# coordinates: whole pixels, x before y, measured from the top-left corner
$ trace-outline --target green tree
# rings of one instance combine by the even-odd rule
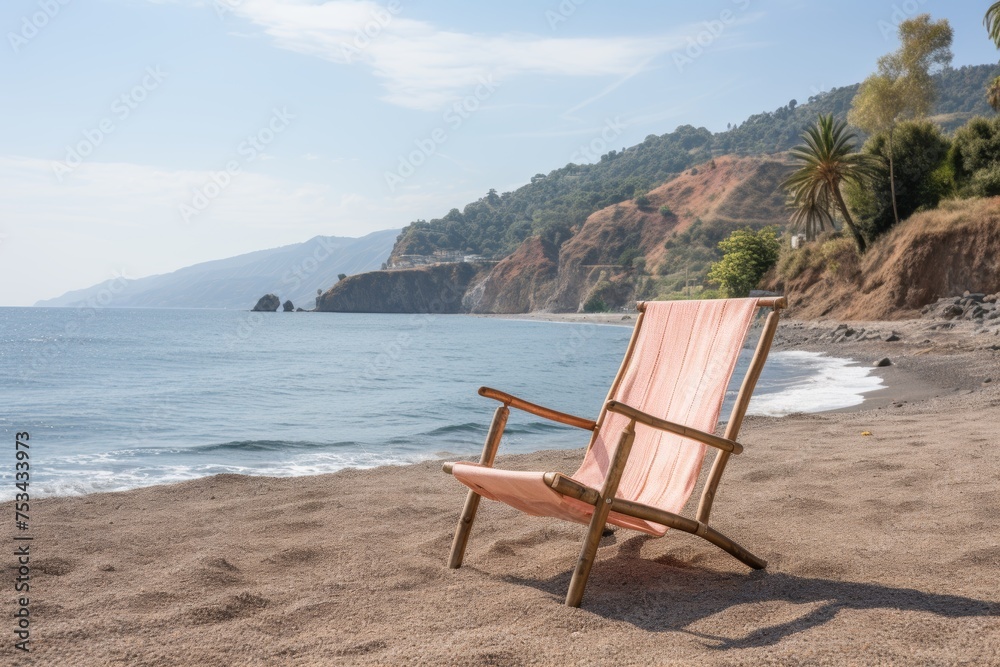
[[[975,117],[955,133],[948,161],[954,176],[957,191],[960,196],[993,196],[1000,195],[1000,116],[989,119]]]
[[[873,166],[869,157],[856,152],[854,144],[855,135],[847,130],[846,123],[834,120],[832,115],[819,116],[816,123],[807,129],[803,137],[805,143],[792,149],[791,154],[801,165],[782,185],[789,194],[790,206],[798,211],[797,215],[808,220],[822,217],[820,210],[826,211],[826,217],[832,217],[831,210],[835,205],[855,240],[859,252],[863,253],[866,249],[866,243],[849,212],[841,192],[841,186],[864,183],[873,172]]]
[[[951,188],[950,178],[941,175],[949,153],[950,143],[935,124],[925,120],[901,122],[895,130],[895,139],[890,148],[888,133],[883,132],[870,137],[861,150],[871,156],[878,167],[866,184],[849,186],[845,191],[847,200],[858,219],[858,223],[870,243],[892,227],[895,222],[889,172],[885,165],[892,159],[896,164],[894,187],[899,216],[904,220],[919,209],[936,207],[941,199]]]
[[[947,67],[952,59],[951,47],[953,32],[946,18],[932,23],[928,13],[900,22],[898,29],[901,45],[897,50],[881,57],[877,64],[877,71],[862,83],[853,101],[848,119],[852,124],[872,134],[884,131],[888,136],[889,182],[895,223],[900,222],[895,189],[895,169],[892,146],[894,131],[898,123],[905,119],[923,117],[931,110],[935,97],[935,88],[931,71]]]
[[[631,246],[625,249],[620,255],[617,263],[624,268],[629,269],[633,268],[633,264],[636,259],[641,256],[641,252],[637,247]]]
[[[775,227],[766,227],[756,232],[749,227],[735,231],[727,238],[719,242],[718,246],[723,255],[722,259],[712,265],[708,275],[710,281],[719,285],[726,297],[746,297],[759,282],[766,272],[777,262],[780,249]]]
[[[344,280],[347,276],[348,275],[344,273],[340,273],[339,275],[338,273],[338,281]]]

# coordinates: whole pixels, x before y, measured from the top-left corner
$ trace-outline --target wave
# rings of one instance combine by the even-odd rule
[[[860,365],[850,359],[829,357],[822,353],[801,351],[784,351],[773,354],[771,361],[783,371],[771,382],[769,387],[763,387],[754,394],[748,409],[749,414],[768,416],[783,416],[796,413],[809,413],[848,408],[860,405],[864,400],[866,394],[886,387],[881,378],[871,373],[871,369]]]
[[[302,441],[268,440],[243,440],[192,446],[184,449],[170,451],[188,454],[206,453],[223,451],[252,452],[306,451],[319,449],[354,448],[358,447],[359,443],[352,441],[328,442]]]

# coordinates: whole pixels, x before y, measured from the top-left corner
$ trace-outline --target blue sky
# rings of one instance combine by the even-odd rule
[[[599,157],[583,149],[592,143],[619,149],[686,123],[718,131],[755,113],[865,78],[879,55],[897,47],[893,26],[901,17],[925,12],[950,21],[955,31],[954,66],[994,62],[999,58],[980,21],[988,3],[923,0],[812,2],[804,0],[713,0],[699,3],[566,0],[527,2],[252,0],[5,0],[0,7],[2,103],[0,107],[0,305],[24,305],[121,275],[137,277],[170,271],[194,263],[305,240],[317,234],[354,236],[439,216],[494,189],[512,190],[538,172]]]

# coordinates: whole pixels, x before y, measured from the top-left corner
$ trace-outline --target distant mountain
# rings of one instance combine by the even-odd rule
[[[97,302],[110,307],[250,309],[266,293],[276,293],[283,302],[290,298],[297,307],[312,309],[318,289],[326,290],[337,282],[339,273],[352,274],[376,270],[386,261],[400,230],[384,230],[356,238],[318,236],[306,242],[193,265],[170,273],[126,281],[112,280],[54,298],[37,302],[35,306],[78,307]],[[103,303],[109,290],[114,295],[109,304]]]

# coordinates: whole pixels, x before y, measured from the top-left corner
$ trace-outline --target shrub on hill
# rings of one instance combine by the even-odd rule
[[[718,243],[723,255],[722,259],[713,265],[708,275],[710,281],[719,285],[724,295],[728,297],[746,297],[778,260],[781,244],[777,238],[775,227],[766,227],[756,232],[748,227],[734,231],[728,238]]]
[[[956,132],[948,161],[953,172],[957,193],[962,197],[1000,195],[1000,115],[990,119],[976,117]]]

